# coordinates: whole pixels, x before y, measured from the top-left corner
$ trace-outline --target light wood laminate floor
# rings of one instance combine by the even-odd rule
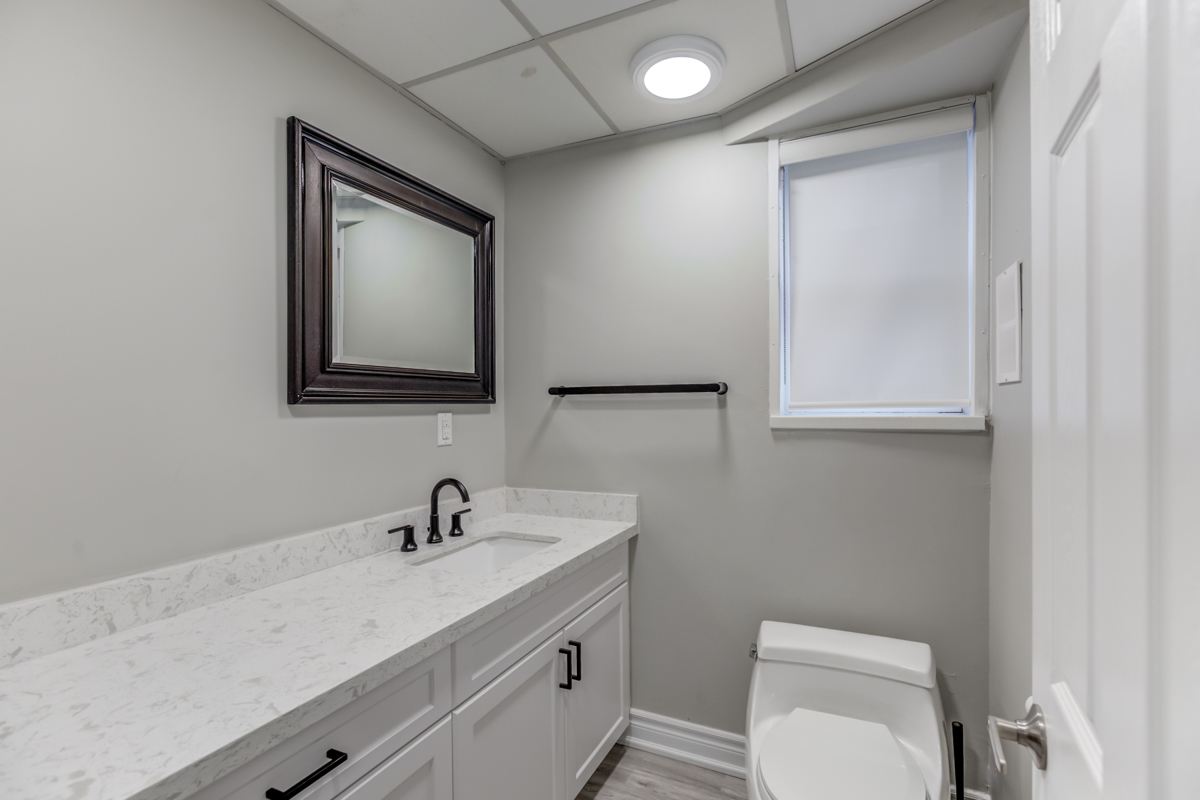
[[[744,780],[642,751],[615,745],[575,800],[746,800],[747,794]]]

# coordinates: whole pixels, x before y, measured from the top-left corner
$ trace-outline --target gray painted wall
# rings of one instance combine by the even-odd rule
[[[1024,701],[1031,693],[1031,638],[1032,634],[1031,575],[1032,486],[1031,481],[1032,443],[1030,293],[1031,284],[1030,149],[1030,67],[1028,28],[1011,60],[998,79],[994,93],[993,274],[997,274],[1016,261],[1023,261],[1023,381],[993,389],[993,445],[989,556],[989,656],[990,670],[989,705],[991,713],[1016,718],[1024,717]],[[1010,770],[1005,776],[991,771],[993,800],[1030,797],[1032,764],[1025,749],[1005,743]]]
[[[982,786],[988,687],[988,515],[991,438],[987,435],[844,432],[772,432],[767,424],[767,173],[765,144],[725,147],[718,131],[692,128],[509,163],[507,170],[508,243],[506,252],[507,478],[510,485],[640,493],[643,532],[636,545],[632,578],[634,707],[741,733],[751,665],[746,653],[763,618],[796,622],[930,642],[935,652],[947,714],[970,727],[968,785]],[[700,380],[727,380],[728,397],[550,398],[549,385]]]
[[[286,271],[285,119],[293,113],[503,218],[503,169],[495,160],[260,0],[6,0],[0,7],[0,104],[4,111],[4,147],[0,149],[0,239],[3,243],[0,339],[6,343],[0,418],[0,603],[420,504],[437,478],[453,472],[474,489],[503,484],[504,420],[501,407],[457,408],[453,447],[435,448],[435,407],[288,408],[285,397]],[[64,236],[60,218],[68,208],[73,228]]]

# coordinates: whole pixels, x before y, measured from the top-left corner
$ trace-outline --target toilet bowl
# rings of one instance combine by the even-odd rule
[[[932,651],[927,644],[765,620],[760,626],[747,715],[746,774],[749,800],[949,800],[948,764],[944,716],[938,692]]]

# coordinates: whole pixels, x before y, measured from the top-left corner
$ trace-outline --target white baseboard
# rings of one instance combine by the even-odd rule
[[[745,777],[745,753],[746,741],[744,736],[723,731],[637,709],[630,709],[630,725],[620,740],[620,744],[741,778]]]
[[[623,745],[737,777],[745,779],[745,758],[746,740],[744,736],[637,709],[630,709],[630,725],[619,741]],[[967,788],[964,793],[966,800],[992,800],[987,791]],[[950,786],[950,797],[955,798],[954,787]]]

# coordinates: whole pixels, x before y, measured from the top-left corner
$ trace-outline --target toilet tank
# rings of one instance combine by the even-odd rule
[[[923,772],[931,800],[945,800],[949,797],[948,764],[944,715],[938,690],[933,655],[928,644],[815,627],[765,621],[760,626],[747,715],[747,734],[750,763],[757,763],[756,749],[774,724],[798,707],[885,724],[899,741],[909,749]]]

